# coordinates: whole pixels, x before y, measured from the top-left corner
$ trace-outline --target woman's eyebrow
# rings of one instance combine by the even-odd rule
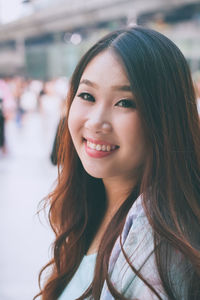
[[[83,84],[85,84],[92,87],[97,88],[98,88],[98,84],[95,83],[87,79],[83,79],[80,81],[80,85]]]
[[[123,85],[117,85],[110,87],[114,90],[125,91],[130,91],[131,93],[131,88],[129,84],[125,85],[127,84]],[[94,82],[91,81],[87,79],[82,79],[80,83],[80,85],[83,84],[85,84],[92,87],[97,88],[100,86]]]
[[[130,85],[115,85],[117,86],[112,86],[112,89],[122,91],[127,91],[131,92],[131,88]]]

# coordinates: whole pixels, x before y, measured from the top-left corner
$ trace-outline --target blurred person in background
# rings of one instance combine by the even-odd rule
[[[2,151],[3,155],[7,153],[6,139],[5,126],[6,121],[12,119],[15,113],[16,108],[15,101],[11,92],[9,84],[8,84],[6,79],[0,79],[0,147]]]
[[[91,48],[80,61],[71,79],[67,103],[66,121],[62,128],[58,158],[59,175],[57,185],[47,199],[50,208],[49,215],[50,223],[55,234],[55,241],[53,245],[53,258],[43,269],[40,276],[47,267],[51,267],[46,281],[39,295],[43,300],[106,299],[146,299],[200,300],[200,132],[195,93],[188,65],[183,55],[173,42],[158,32],[140,27],[135,27],[115,31],[104,37]]]
[[[10,86],[12,94],[14,98],[15,104],[16,102],[15,119],[16,123],[19,128],[22,127],[23,120],[23,116],[24,112],[22,107],[21,106],[21,97],[23,93],[25,85],[25,79],[21,77],[15,77],[11,80],[10,81]]]
[[[9,82],[11,81],[7,78],[3,79],[0,79],[0,89],[1,97],[3,100],[3,107],[4,113],[6,120],[12,119],[15,114],[16,107],[15,100],[13,96],[11,88]]]
[[[3,111],[3,100],[0,96],[0,150],[1,148],[3,153],[7,152],[6,151],[5,144],[5,119]]]
[[[68,82],[67,78],[61,77],[45,82],[44,82],[38,97],[38,105],[40,114],[41,114],[44,132],[46,141],[49,146],[49,150],[50,158],[53,164],[57,164],[52,161],[52,155],[55,151],[56,139],[58,128],[58,124],[62,121],[67,92],[68,90]]]
[[[63,129],[61,128],[64,126],[66,118],[65,114],[66,100],[68,89],[69,84],[67,78],[61,78],[56,81],[56,89],[58,96],[59,94],[62,101],[61,106],[61,117],[58,124],[55,135],[54,139],[50,156],[50,159],[53,165],[57,165],[57,159],[59,144],[59,131]]]
[[[23,116],[25,117],[27,115],[31,113],[37,113],[39,110],[39,101],[40,93],[42,89],[42,83],[38,80],[34,80],[28,79],[30,80],[24,80],[22,93],[21,93],[19,101],[19,106]]]

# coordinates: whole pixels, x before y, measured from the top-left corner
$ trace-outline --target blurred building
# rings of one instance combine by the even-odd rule
[[[184,0],[144,0],[37,0],[21,0],[20,4],[21,10],[15,19],[8,22],[0,21],[0,76],[8,76],[18,74],[28,77],[43,79],[47,79],[65,75],[70,76],[79,58],[92,43],[107,32],[129,24],[141,24],[153,28],[162,32],[168,36],[178,44],[187,58],[193,71],[200,69],[200,1]]]

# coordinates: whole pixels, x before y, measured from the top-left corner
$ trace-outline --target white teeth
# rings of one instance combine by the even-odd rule
[[[98,146],[97,144],[95,149],[98,151],[102,150],[101,149],[101,147],[98,143]]]
[[[106,148],[108,152],[109,151],[111,150],[111,146],[109,145],[108,144]]]
[[[112,150],[116,149],[116,146],[112,145],[114,146],[108,145],[102,145],[93,143],[89,141],[87,141],[87,146],[92,149],[94,149],[98,151],[104,151],[108,152]]]
[[[89,147],[93,149],[97,148],[96,147],[96,145],[92,143],[91,142]]]

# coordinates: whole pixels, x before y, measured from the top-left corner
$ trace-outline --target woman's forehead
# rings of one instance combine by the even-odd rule
[[[115,87],[124,86],[127,91],[129,89],[130,83],[126,74],[125,68],[120,60],[114,52],[110,50],[106,50],[102,52],[101,52],[90,61],[83,72],[83,73],[80,80],[80,84],[85,84],[89,85],[93,87],[97,87],[99,84],[102,85],[107,85]]]

